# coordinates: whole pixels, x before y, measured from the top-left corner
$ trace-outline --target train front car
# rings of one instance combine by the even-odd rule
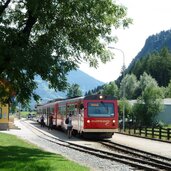
[[[114,133],[118,128],[118,106],[116,98],[112,97],[113,96],[99,95],[93,95],[91,96],[86,96],[83,101],[84,105],[84,129],[83,127],[84,136],[88,137],[89,138],[111,138]]]

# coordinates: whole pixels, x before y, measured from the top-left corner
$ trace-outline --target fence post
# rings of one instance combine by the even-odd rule
[[[154,127],[152,127],[152,138],[154,138]]]
[[[171,139],[170,138],[170,128],[167,128],[167,140]]]
[[[163,128],[159,127],[159,139],[161,139],[161,129]]]
[[[141,127],[139,127],[139,135],[141,135]]]
[[[130,131],[131,129],[129,124],[128,131],[128,132],[130,136]]]
[[[147,137],[147,127],[145,127],[145,137]]]
[[[134,134],[136,134],[136,127],[134,125]]]

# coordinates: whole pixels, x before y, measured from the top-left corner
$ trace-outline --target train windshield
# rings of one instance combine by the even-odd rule
[[[99,102],[89,102],[88,105],[88,116],[97,117],[109,117],[114,116],[114,105],[113,103]]]

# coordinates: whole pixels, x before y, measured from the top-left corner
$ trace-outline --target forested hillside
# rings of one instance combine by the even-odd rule
[[[135,74],[138,80],[139,79],[141,75],[145,72],[153,77],[157,82],[159,86],[163,86],[166,87],[171,79],[171,30],[167,30],[169,31],[162,31],[156,35],[152,35],[147,38],[144,46],[142,49],[132,61],[130,65],[126,69],[125,74]],[[101,91],[102,91],[104,86],[100,86],[95,89],[88,92],[88,94],[95,93]],[[123,77],[123,75],[122,75],[116,80],[115,81],[118,87],[119,87]]]
[[[168,31],[161,31],[160,33],[153,35],[150,36],[146,39],[145,44],[144,46],[134,59],[132,61],[130,65],[129,65],[127,70],[130,70],[137,61],[146,56],[154,52],[159,52],[162,48],[166,47],[171,50],[171,30],[166,30]]]
[[[167,48],[163,48],[160,52],[155,52],[150,54],[146,56],[145,56],[136,62],[132,68],[129,73],[132,73],[136,75],[138,79],[144,72],[145,72],[152,76],[156,80],[159,85],[159,86],[163,86],[166,87],[171,79],[171,54]]]
[[[161,31],[160,33],[148,37],[143,48],[133,60],[126,70],[126,73],[132,74],[131,73],[135,74],[138,78],[144,73],[142,72],[146,72],[149,74],[154,78],[155,78],[159,85],[160,86],[167,86],[171,78],[171,30],[167,30],[169,31]],[[119,82],[121,81],[121,78],[118,78]]]

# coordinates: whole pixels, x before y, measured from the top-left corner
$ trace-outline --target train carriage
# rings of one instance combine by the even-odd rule
[[[67,114],[71,113],[72,115],[73,132],[78,133],[87,137],[94,137],[107,138],[112,137],[113,133],[118,129],[118,108],[117,99],[111,96],[101,95],[97,94],[99,95],[94,95],[82,97],[79,97],[68,99],[59,100],[55,102],[50,102],[44,105],[41,105],[37,107],[37,109],[41,115],[43,114],[47,119],[46,123],[48,126],[48,117],[51,113],[53,116],[53,121],[54,127],[59,128],[66,129],[67,125],[65,124],[65,120],[67,116]]]

